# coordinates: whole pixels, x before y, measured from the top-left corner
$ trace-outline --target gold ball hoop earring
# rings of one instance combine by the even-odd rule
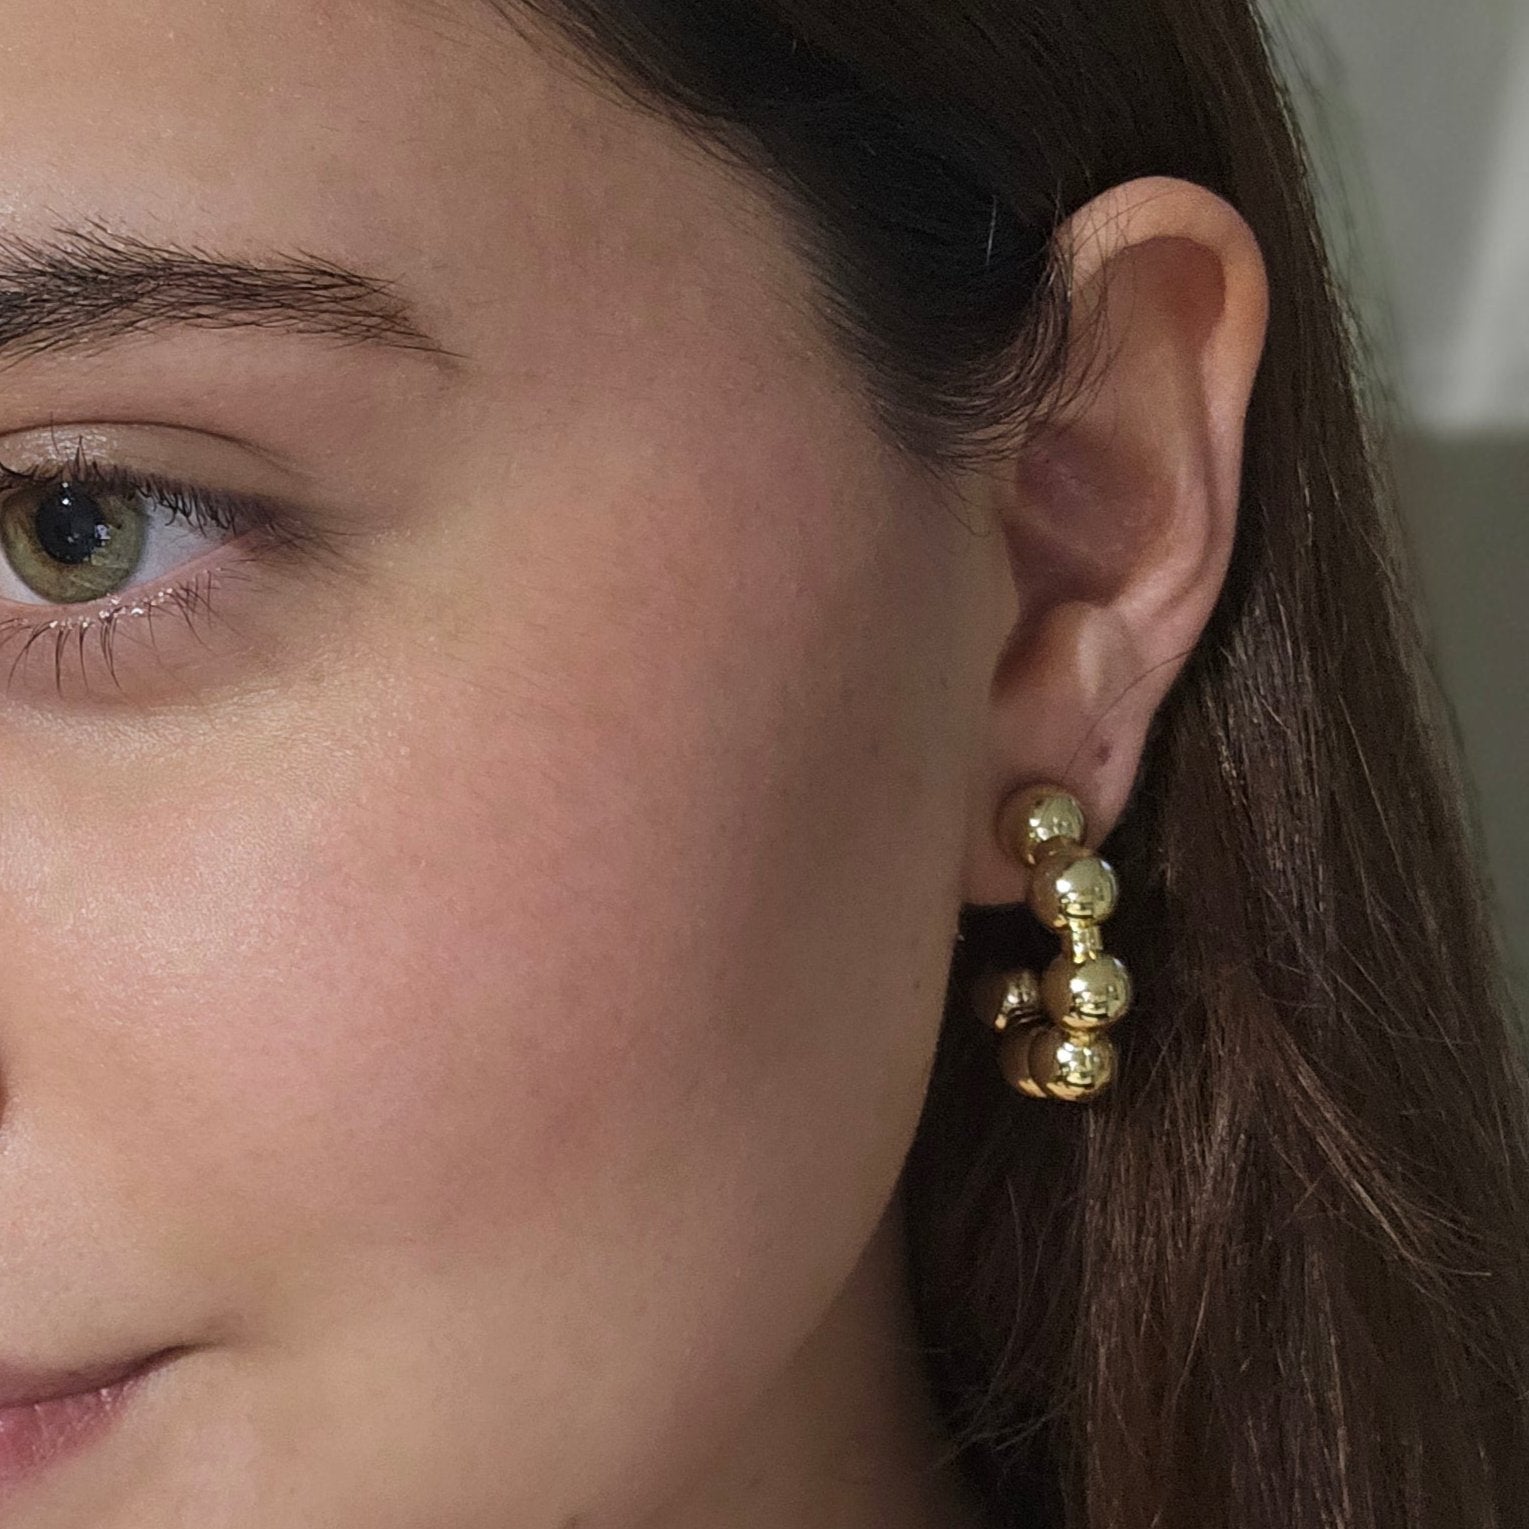
[[[1001,1036],[998,1056],[1001,1072],[1013,1087],[1033,1098],[1087,1103],[1109,1088],[1116,1074],[1116,1048],[1107,1030],[1128,1012],[1132,998],[1132,981],[1123,963],[1103,950],[1100,927],[1115,909],[1118,889],[1116,874],[1106,860],[1086,849],[1086,823],[1080,803],[1062,788],[1043,782],[1015,791],[999,812],[999,834],[1004,847],[1032,871],[1027,902],[1034,915],[1061,938],[1061,951],[1040,975],[1023,968],[988,973],[972,990],[978,1015]]]

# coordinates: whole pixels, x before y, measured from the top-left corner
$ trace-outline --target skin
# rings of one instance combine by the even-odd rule
[[[1150,717],[1211,610],[1231,546],[1244,409],[1263,338],[1267,291],[1253,236],[1225,202],[1180,182],[1133,182],[1080,212],[1061,235],[1079,251],[1078,314],[1101,314],[1119,342],[1081,406],[1027,458],[933,488],[874,435],[868,405],[814,321],[809,286],[761,198],[662,124],[602,98],[482,10],[346,0],[0,0],[0,226],[8,236],[85,223],[251,258],[300,249],[393,280],[449,357],[256,329],[173,328],[11,362],[0,373],[0,461],[37,463],[81,439],[110,462],[291,502],[340,557],[238,556],[212,531],[195,556],[233,569],[202,620],[133,618],[115,629],[119,679],[0,648],[0,911],[7,953],[0,1033],[0,1361],[54,1368],[184,1344],[98,1445],[34,1478],[0,1507],[4,1529],[553,1528],[971,1525],[919,1375],[897,1244],[897,1177],[921,1107],[960,904],[1021,898],[1025,879],[993,831],[1006,793],[1036,777],[1063,779],[1104,833],[1125,802]],[[39,616],[7,583],[0,616]]]

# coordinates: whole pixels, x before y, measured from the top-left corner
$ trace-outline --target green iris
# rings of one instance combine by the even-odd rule
[[[114,593],[132,577],[141,561],[146,535],[145,519],[134,494],[96,493],[65,481],[25,488],[7,495],[0,505],[0,546],[11,566],[31,590],[48,601],[63,604],[88,602]]]

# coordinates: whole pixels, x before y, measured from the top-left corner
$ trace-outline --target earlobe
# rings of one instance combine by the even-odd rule
[[[1019,615],[994,665],[988,754],[976,767],[966,881],[970,903],[1008,903],[1024,897],[1023,876],[995,840],[994,813],[1015,786],[1054,779],[1081,800],[1099,836],[1113,825],[1127,802],[1153,717],[1199,637],[1220,594],[1235,537],[1245,417],[1264,342],[1269,294],[1262,259],[1249,226],[1224,199],[1186,182],[1153,177],[1116,187],[1075,214],[1056,236],[1072,272],[1071,356],[1062,409],[1036,433],[994,493]]]

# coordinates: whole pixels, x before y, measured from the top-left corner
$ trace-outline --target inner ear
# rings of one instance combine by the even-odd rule
[[[1074,375],[1067,380],[1067,403],[1032,440],[1018,461],[1015,503],[1005,525],[1016,576],[1053,599],[1109,602],[1123,597],[1131,580],[1165,552],[1164,542],[1193,528],[1173,525],[1191,499],[1204,497],[1214,474],[1214,422],[1207,406],[1207,358],[1227,298],[1223,267],[1215,253],[1189,238],[1161,236],[1124,248],[1088,277],[1088,288],[1075,296]]]

